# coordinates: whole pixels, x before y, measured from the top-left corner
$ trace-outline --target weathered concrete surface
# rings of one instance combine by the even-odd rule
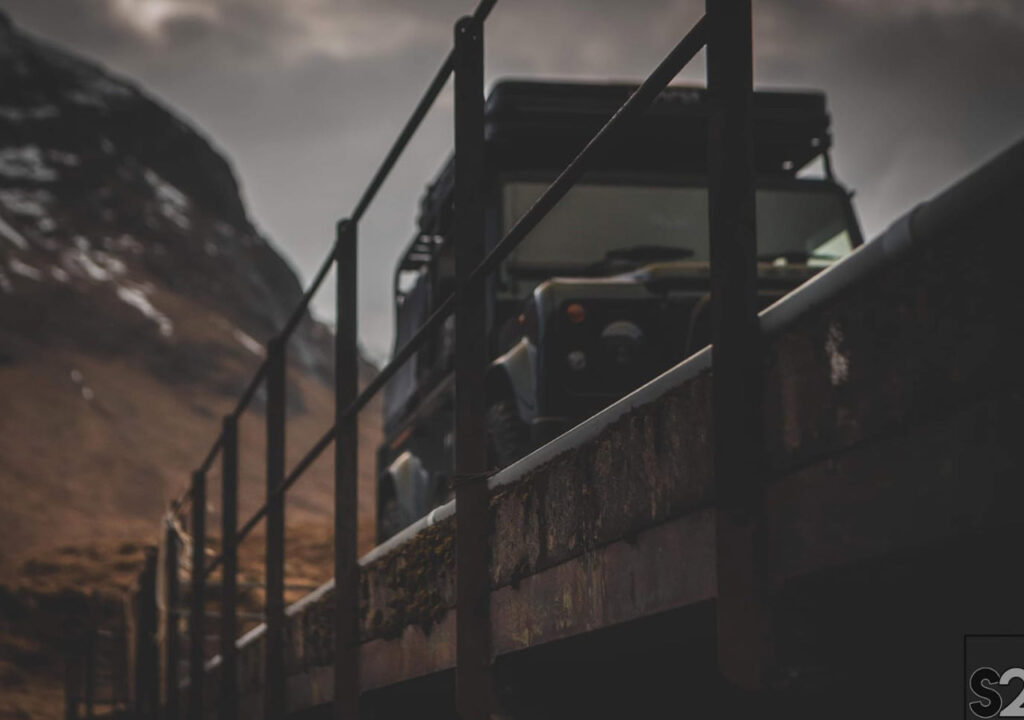
[[[591,552],[522,579],[517,586],[505,586],[495,590],[491,596],[494,652],[504,654],[668,611],[715,598],[714,511],[704,509],[642,532],[635,539],[611,543],[598,552]]]
[[[797,640],[801,624],[817,618],[817,632],[842,632],[802,606],[802,597],[826,596],[834,613],[858,613],[843,598],[865,596],[865,604],[877,597],[855,582],[861,572],[901,594],[888,607],[915,591],[898,583],[929,568],[965,568],[955,549],[970,542],[983,552],[996,553],[1006,532],[1022,530],[1024,445],[1018,441],[1024,386],[1024,207],[1013,195],[995,196],[961,223],[802,316],[780,334],[767,340],[765,431],[769,472],[766,508],[770,542],[768,570],[781,603],[776,628],[788,656],[785,678],[833,678],[843,664],[828,652],[811,653]],[[713,601],[716,585],[708,373],[698,376],[614,422],[584,446],[571,449],[517,482],[494,491],[492,498],[492,628],[498,658],[651,617],[668,616]],[[414,679],[435,676],[454,664],[454,570],[451,519],[426,531],[364,570],[361,593],[361,679],[365,690],[379,692]],[[326,602],[313,603],[288,621],[289,707],[303,709],[329,700],[331,659],[330,608]],[[956,595],[957,577],[928,569],[921,586],[933,587],[942,596],[930,602],[935,615],[957,626],[961,635],[993,609],[985,600]],[[245,646],[240,663],[240,685],[255,713],[262,669],[262,642]],[[798,589],[812,586],[814,578],[830,576],[843,595]],[[897,576],[881,568],[910,553],[909,565]]]

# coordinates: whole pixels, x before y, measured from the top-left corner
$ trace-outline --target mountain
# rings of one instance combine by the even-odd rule
[[[97,66],[23,34],[0,12],[0,494],[0,584],[23,579],[23,562],[59,548],[95,542],[155,540],[159,515],[180,492],[216,437],[221,422],[261,361],[264,342],[279,329],[303,293],[295,273],[249,218],[230,164],[201,133],[134,84]],[[289,346],[289,463],[293,463],[330,426],[333,398],[331,387],[332,341],[330,330],[306,316]],[[264,497],[262,396],[242,419],[242,514],[254,510]],[[289,521],[297,524],[330,518],[330,457],[324,458],[289,496]],[[363,500],[364,547],[372,537],[372,473],[380,408],[371,407],[364,415]],[[216,514],[218,483],[212,482],[211,511]],[[325,228],[325,254],[332,228]],[[373,368],[364,364],[364,382]]]
[[[187,299],[229,323],[236,347],[250,353],[280,326],[303,292],[293,272],[249,221],[229,164],[198,132],[131,84],[107,74],[101,68],[15,33],[8,20],[0,20],[0,229],[7,264],[0,275],[0,291],[16,301],[4,303],[3,328],[6,333],[61,340],[93,352],[122,352],[127,343],[140,356],[149,356],[149,367],[166,380],[209,382],[218,375],[187,332],[175,332],[175,299]],[[326,367],[322,328],[309,322],[292,350],[307,369]],[[91,310],[104,312],[84,317],[83,296]],[[17,360],[17,348],[4,361]]]
[[[262,358],[265,341],[278,331],[303,294],[295,273],[249,218],[230,164],[198,130],[131,82],[22,33],[0,11],[0,497],[0,697],[0,717],[53,716],[59,703],[58,634],[20,620],[68,593],[115,592],[131,581],[143,546],[157,542],[160,516],[185,487]],[[332,335],[328,328],[306,316],[289,344],[287,459],[292,466],[333,422]],[[289,556],[289,583],[310,583],[329,578],[332,454],[328,451],[287,495],[288,540],[299,557]],[[240,422],[240,515],[244,521],[265,499],[263,392],[259,392]],[[373,540],[374,452],[380,437],[380,405],[372,404],[361,417],[360,538],[363,551]],[[218,536],[219,464],[209,474],[208,528]],[[259,564],[259,539],[242,547],[243,556]],[[363,363],[362,382],[373,376],[373,366]],[[333,230],[325,227],[325,254]]]

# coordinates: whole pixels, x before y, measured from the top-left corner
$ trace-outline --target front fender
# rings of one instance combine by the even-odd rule
[[[525,336],[516,345],[493,361],[487,372],[485,383],[488,402],[501,397],[501,393],[511,392],[515,400],[520,417],[525,422],[530,423],[537,415],[536,360],[536,348]]]
[[[409,524],[425,514],[431,509],[431,489],[430,476],[417,456],[408,451],[403,451],[389,466],[385,472],[392,485],[401,514],[402,527]]]

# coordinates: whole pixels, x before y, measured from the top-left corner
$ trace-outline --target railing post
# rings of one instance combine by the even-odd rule
[[[65,720],[78,720],[80,685],[80,657],[81,653],[79,633],[69,618],[65,622],[65,637],[67,644],[67,652],[65,664]]]
[[[204,472],[198,471],[193,473],[191,491],[191,518],[192,542],[189,632],[189,700],[188,717],[192,720],[199,720],[202,716],[203,707],[205,590],[205,527],[206,505],[206,481]]]
[[[488,486],[481,476],[487,469],[486,438],[482,419],[484,415],[483,376],[486,360],[486,318],[482,284],[469,286],[467,279],[484,257],[485,246],[483,198],[484,148],[483,121],[483,25],[474,18],[464,17],[455,25],[455,216],[454,249],[456,282],[455,395],[456,588],[457,627],[456,706],[460,720],[485,720],[493,709],[489,604],[489,525]]]
[[[130,655],[128,645],[128,628],[126,615],[128,606],[123,599],[119,604],[120,608],[114,639],[112,651],[114,656],[114,670],[116,674],[116,702],[122,712],[131,709],[130,701],[131,692],[128,668]]]
[[[706,0],[708,27],[707,58],[708,87],[713,109],[709,129],[709,217],[713,338],[712,400],[716,502],[718,662],[725,678],[742,689],[754,690],[762,687],[769,667],[770,641],[765,579],[762,495],[763,474],[761,349],[757,311],[757,281],[752,120],[752,49],[751,0]]]
[[[166,596],[165,631],[165,693],[164,716],[165,720],[178,720],[179,714],[178,664],[179,659],[178,616],[179,588],[178,569],[178,541],[171,517],[167,518],[165,541],[165,561],[164,565]]]
[[[238,711],[237,698],[236,643],[237,629],[236,611],[237,605],[237,480],[238,462],[237,419],[232,415],[224,417],[222,431],[222,491],[221,514],[222,560],[222,589],[220,607],[220,624],[219,635],[221,662],[218,699],[220,720],[237,720]]]
[[[286,713],[285,695],[284,640],[284,545],[285,541],[284,494],[279,491],[284,481],[285,465],[285,416],[286,338],[275,338],[268,345],[266,432],[266,554],[265,558],[266,592],[266,651],[265,720],[283,720]]]
[[[156,638],[157,624],[156,595],[156,555],[152,550],[148,550],[140,577],[137,605],[135,694],[135,712],[138,717],[155,720],[159,713],[158,668]]]
[[[335,605],[334,720],[353,720],[358,717],[359,687],[358,664],[358,584],[357,543],[358,493],[357,484],[358,462],[358,413],[346,414],[346,410],[356,399],[358,387],[357,312],[357,228],[354,222],[343,220],[337,226],[335,253],[336,257],[336,311],[337,323],[335,343],[335,481],[334,536],[335,570]]]
[[[85,668],[84,688],[85,716],[88,720],[93,720],[95,716],[96,686],[97,636],[97,625],[96,598],[94,594],[90,600],[88,608],[84,650]]]

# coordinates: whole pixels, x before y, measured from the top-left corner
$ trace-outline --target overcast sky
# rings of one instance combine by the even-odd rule
[[[473,0],[0,0],[0,4],[22,28],[94,59],[135,80],[197,124],[232,160],[252,217],[308,280],[330,246],[335,219],[347,214],[449,48],[455,18],[472,10]],[[872,237],[910,205],[932,194],[1024,134],[1024,0],[755,0],[755,84],[764,87],[820,88],[828,93],[834,123],[836,172],[857,193],[855,201],[867,237]],[[503,76],[639,79],[646,75],[702,14],[703,0],[499,0],[486,29],[488,84]],[[451,97],[446,95],[382,192],[361,228],[361,339],[373,358],[381,359],[391,350],[390,275],[398,251],[411,237],[419,193],[451,149]],[[682,74],[683,81],[703,81],[702,60]],[[325,291],[315,305],[330,318],[333,297]]]

